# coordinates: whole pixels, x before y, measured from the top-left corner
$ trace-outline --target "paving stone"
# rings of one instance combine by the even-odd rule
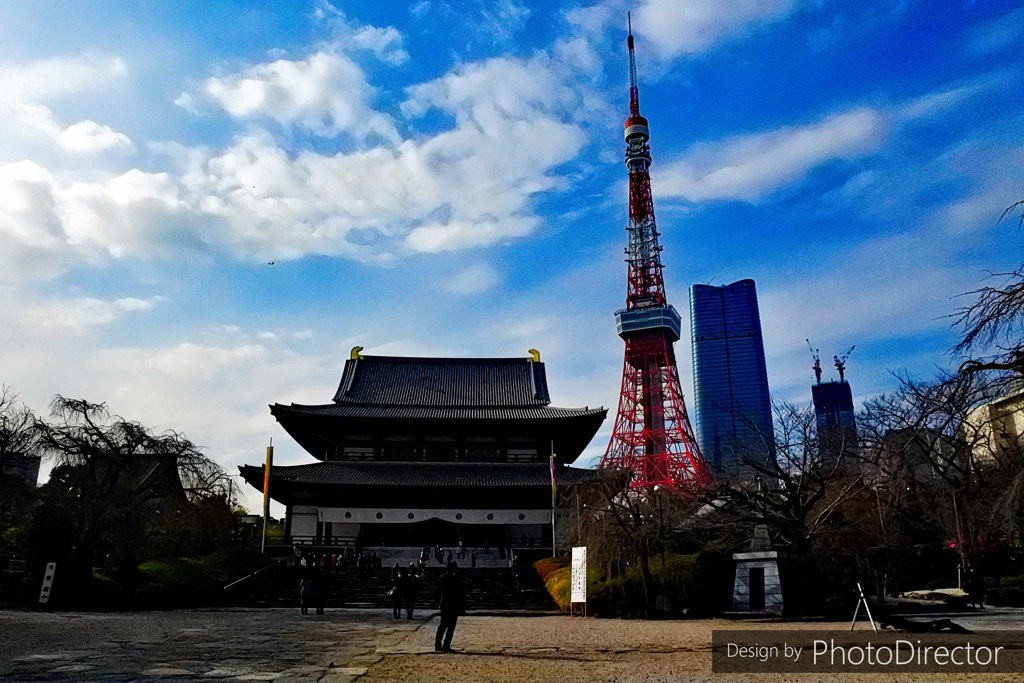
[[[168,677],[191,676],[195,674],[192,671],[185,669],[170,667],[157,667],[155,668],[147,669],[141,672],[143,676],[158,677]]]
[[[57,667],[51,670],[51,672],[58,673],[69,673],[89,671],[96,669],[96,667],[83,664],[71,664]]]
[[[251,669],[229,668],[216,668],[201,674],[202,677],[213,678],[237,677],[251,672]]]

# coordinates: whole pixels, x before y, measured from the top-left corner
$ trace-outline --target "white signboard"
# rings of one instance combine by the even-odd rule
[[[43,582],[39,599],[39,604],[44,605],[48,603],[50,596],[55,573],[56,563],[52,562],[47,564]]]
[[[578,602],[585,603],[587,599],[587,575],[586,546],[572,548],[571,563],[571,602],[576,603]]]

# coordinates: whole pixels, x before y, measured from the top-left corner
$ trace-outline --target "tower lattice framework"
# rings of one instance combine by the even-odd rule
[[[673,345],[680,337],[681,318],[667,301],[649,175],[650,156],[648,121],[640,115],[633,38],[630,32],[627,40],[630,66],[630,117],[625,120],[625,161],[629,175],[629,211],[627,259],[628,277],[626,308],[615,313],[617,329],[625,344],[625,358],[619,405],[614,430],[600,468],[630,470],[634,487],[664,486],[683,492],[699,489],[711,483],[711,476],[699,450],[687,414],[679,380]]]

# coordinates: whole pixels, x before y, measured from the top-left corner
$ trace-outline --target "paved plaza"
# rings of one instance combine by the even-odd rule
[[[301,616],[296,609],[212,609],[133,613],[64,613],[33,611],[0,611],[0,683],[11,681],[278,681],[282,683],[340,683],[344,681],[516,681],[827,680],[812,674],[781,676],[716,676],[711,673],[710,637],[712,629],[747,628],[849,628],[849,623],[806,623],[737,622],[722,620],[657,621],[590,619],[560,615],[467,616],[460,619],[451,655],[432,651],[437,614],[428,612],[412,620],[394,620],[383,610],[329,610],[324,616]],[[988,610],[955,618],[973,630],[1024,629],[1021,610]],[[1019,681],[1019,674],[972,676],[971,681]],[[960,680],[959,676],[902,676],[897,680]],[[878,681],[878,676],[848,676]]]

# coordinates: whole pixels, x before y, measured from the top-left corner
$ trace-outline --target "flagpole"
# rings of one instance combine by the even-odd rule
[[[265,553],[267,528],[270,509],[270,495],[269,497],[271,472],[273,460],[273,455],[272,436],[270,442],[267,448],[267,454],[265,467],[263,491],[264,495],[263,516],[263,529],[261,547],[261,554]]]
[[[551,520],[552,538],[552,557],[557,557],[555,529],[556,499],[556,469],[554,443],[552,439],[550,454],[550,465],[552,488],[551,506],[552,510]]]

